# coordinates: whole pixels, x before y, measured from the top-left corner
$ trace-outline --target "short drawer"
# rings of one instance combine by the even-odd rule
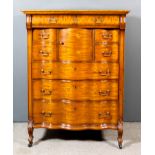
[[[107,81],[109,80],[97,81],[77,81],[57,80],[34,80],[33,83],[32,87],[33,93],[33,99],[42,99],[40,98],[49,99],[60,99],[79,100],[117,100],[118,98],[118,82],[117,80],[113,80]]]
[[[32,51],[32,59],[35,60],[56,60],[56,45],[54,44],[49,46],[44,45],[46,46],[36,45],[34,45]]]
[[[99,29],[96,29],[95,32],[95,43],[98,44],[101,42],[103,43],[100,45],[105,44],[105,46],[107,42],[111,43],[112,42],[119,42],[119,30],[114,29],[116,30]]]
[[[56,46],[56,29],[34,29],[33,32],[33,44],[36,45],[43,45],[41,46],[49,45],[47,46],[55,44]]]
[[[119,17],[120,16],[114,15],[33,15],[32,18],[32,27],[55,27],[59,26],[59,27],[76,26],[81,26],[85,27],[90,26],[100,26],[109,28],[110,27],[119,27],[120,22]]]
[[[112,62],[118,62],[119,47],[118,43],[114,43],[109,46],[99,45],[97,45],[95,47],[95,61],[99,61]]]
[[[34,123],[42,123],[61,124],[79,125],[82,124],[105,124],[103,123],[110,124],[117,124],[118,120],[118,105],[117,101],[86,101],[80,102],[65,100],[60,101],[42,100],[34,100],[33,103],[33,117]]]
[[[35,79],[40,78],[51,79],[55,79],[74,80],[95,79],[118,79],[119,67],[118,63],[71,63],[49,62],[36,62],[32,63],[32,78]]]

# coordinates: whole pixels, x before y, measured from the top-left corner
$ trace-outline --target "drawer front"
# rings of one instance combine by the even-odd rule
[[[95,26],[110,27],[119,27],[120,22],[119,20],[119,16],[115,15],[81,15],[33,15],[32,18],[32,27],[52,27],[57,26],[61,27],[70,26]]]
[[[59,32],[59,39],[60,43],[59,46],[59,59],[65,61],[69,61],[67,60],[74,61],[88,61],[92,60],[92,49],[93,51],[92,42],[92,31],[87,29],[78,29],[70,28],[68,29],[61,29]]]
[[[33,15],[32,18],[32,26],[36,27],[39,26],[37,27],[42,26],[48,26],[53,25],[57,26],[60,25],[58,26],[62,25],[60,26],[65,25],[71,25],[75,24],[76,20],[75,19],[76,16],[68,15]]]
[[[99,44],[95,46],[95,61],[99,61],[112,62],[118,62],[118,47],[119,49],[118,43],[113,43],[112,45],[108,46],[101,45]]]
[[[55,44],[56,46],[56,33],[57,33],[56,29],[34,29],[33,32],[33,44],[36,45],[40,45],[45,46],[45,45],[47,46]]]
[[[119,67],[118,63],[61,63],[55,62],[51,63],[43,62],[36,62],[32,63],[32,78],[37,79],[37,78],[54,79],[64,79],[69,80],[67,79],[74,80],[95,79],[118,79]]]
[[[95,43],[98,44],[100,43],[101,45],[104,45],[105,44],[106,46],[106,43],[119,42],[119,30],[112,30],[100,29],[96,29],[95,32]],[[101,44],[100,42],[101,42],[103,43]]]
[[[88,15],[87,16],[85,15],[86,16],[80,15],[78,17],[77,15],[77,20],[79,25],[87,25],[91,26],[92,25],[97,26],[101,25],[102,26],[108,26],[106,27],[115,26],[119,26],[119,16],[107,16],[101,15],[103,16],[95,15],[94,16]]]
[[[33,60],[56,60],[56,45],[52,44],[54,45],[47,46],[35,45],[33,46],[32,57]]]
[[[33,83],[32,87],[33,91],[33,98],[36,99],[44,98],[45,99],[60,99],[79,100],[117,100],[118,98],[118,82],[117,80],[113,80],[107,81],[109,80],[97,81],[74,81],[54,80],[56,81],[50,80],[34,80]]]
[[[33,115],[34,123],[42,123],[61,124],[68,124],[72,125],[85,124],[105,124],[103,123],[110,124],[117,124],[118,120],[118,105],[117,101],[99,101],[101,102],[95,101],[90,102],[84,101],[85,102],[66,101],[68,100],[61,101],[41,100],[34,100],[33,103]]]

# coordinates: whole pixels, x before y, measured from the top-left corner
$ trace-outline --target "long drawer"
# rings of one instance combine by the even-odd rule
[[[52,79],[69,79],[74,80],[93,79],[118,79],[119,67],[118,63],[70,63],[50,62],[34,62],[32,65],[32,78],[35,79],[39,78]]]
[[[41,100],[34,100],[33,103],[33,117],[34,123],[42,123],[61,124],[68,124],[72,125],[77,124],[102,124],[106,123],[111,124],[117,124],[118,118],[118,105],[117,101],[98,101],[100,102],[94,101],[90,102],[84,101],[85,102],[66,101],[68,100],[61,101]]]
[[[120,16],[114,15],[33,15],[32,18],[32,27],[57,27],[57,26],[61,27],[76,26],[77,28],[78,24],[80,26],[88,27],[93,26],[112,27],[119,27],[120,22],[119,17]]]
[[[33,99],[42,99],[40,98],[49,99],[60,99],[79,100],[117,100],[118,98],[118,81],[116,80],[112,80],[92,81],[93,80],[85,81],[81,81],[53,80],[33,80],[32,88],[33,92]]]

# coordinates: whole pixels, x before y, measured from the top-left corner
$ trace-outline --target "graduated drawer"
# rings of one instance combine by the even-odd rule
[[[110,124],[117,124],[118,120],[118,105],[117,101],[89,101],[78,102],[66,100],[61,101],[41,100],[34,100],[33,103],[33,117],[34,123],[42,123],[61,124],[68,124],[72,125],[85,124],[105,124],[103,123]]]
[[[99,45],[98,43],[95,47],[95,61],[99,61],[112,62],[118,62],[119,48],[119,47],[118,43],[114,43],[110,45],[105,45],[101,43]]]
[[[54,43],[53,45],[51,44],[50,46],[46,46],[45,44],[45,46],[41,45],[34,45],[32,48],[32,60],[56,60],[56,46]]]
[[[90,61],[92,60],[93,48],[92,44],[93,40],[92,35],[92,30],[86,29],[68,28],[67,29],[63,29],[59,30],[59,37],[58,35],[59,41],[59,60],[66,61],[64,60],[77,61]]]
[[[60,80],[33,80],[32,87],[33,95],[33,99],[42,99],[40,98],[48,99],[60,99],[79,100],[117,100],[118,98],[118,82],[117,80],[113,80],[91,81],[92,80],[86,81],[78,81]]]
[[[117,63],[69,63],[51,62],[35,62],[33,63],[32,64],[32,78],[35,79],[39,78],[52,79],[67,79],[74,80],[93,79],[118,79],[119,68],[119,64]]]
[[[45,46],[54,45],[52,44],[56,45],[57,30],[55,29],[34,29],[33,32],[33,45],[40,45],[44,46],[47,45]]]
[[[32,27],[55,27],[60,26],[58,27],[73,26],[86,26],[84,27],[91,26],[95,26],[110,27],[119,27],[120,22],[119,17],[120,16],[114,15],[33,15],[32,18]]]

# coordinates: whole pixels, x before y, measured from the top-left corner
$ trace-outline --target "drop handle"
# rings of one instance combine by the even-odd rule
[[[43,51],[41,49],[40,53],[41,55],[47,57],[45,56],[49,56],[49,52]]]
[[[102,118],[107,119],[111,119],[111,115],[109,111],[108,111],[104,113],[102,113],[102,112],[98,114],[98,118],[100,119],[104,119]]]
[[[57,18],[53,17],[50,17],[49,19],[49,23],[57,23]]]
[[[112,55],[112,51],[103,51],[102,54],[104,57],[110,57]]]
[[[51,70],[47,70],[41,69],[41,74],[46,75],[51,75],[52,73],[52,71]]]
[[[105,39],[111,39],[112,38],[112,34],[102,34],[102,38]]]
[[[97,17],[99,18],[95,18],[95,23],[98,24],[105,22],[103,21],[105,20],[101,17]]]
[[[110,90],[106,90],[104,91],[100,90],[99,93],[100,96],[109,96],[110,94]]]
[[[49,34],[45,33],[41,33],[43,34],[40,34],[41,39],[49,39]]]
[[[46,89],[41,89],[41,93],[44,95],[51,95],[52,94],[52,90]]]
[[[104,70],[106,71],[100,70],[98,71],[99,75],[104,76],[109,76],[110,74],[110,70],[108,69]]]
[[[111,43],[107,41],[99,42],[98,41],[94,43],[96,44],[94,45],[101,45],[106,46],[104,47],[110,46]]]
[[[54,114],[51,112],[43,112],[45,111],[41,112],[41,115],[45,117],[50,117]]]

